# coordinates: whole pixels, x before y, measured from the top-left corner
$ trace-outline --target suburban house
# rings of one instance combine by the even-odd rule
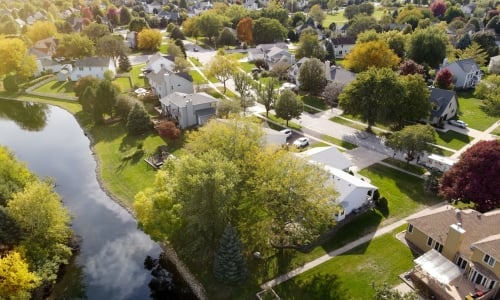
[[[41,57],[52,58],[56,53],[57,48],[58,44],[58,40],[52,37],[48,37],[50,38],[43,39],[36,42],[33,45],[30,49],[30,54],[32,54],[36,56],[37,57]]]
[[[330,63],[329,61],[325,61],[325,72],[326,80],[329,81],[334,81],[344,84],[342,85],[346,85],[348,84],[356,79],[356,74],[343,68],[338,66],[334,66],[330,67]]]
[[[130,31],[126,33],[125,38],[125,44],[130,48],[136,48],[137,46],[137,41],[138,33],[134,31]]]
[[[254,61],[258,59],[262,59],[267,61],[268,55],[267,55],[272,49],[275,53],[279,52],[278,48],[279,49],[288,51],[288,45],[285,43],[275,43],[271,44],[260,44],[258,45],[254,48],[248,49],[248,61]]]
[[[189,93],[173,92],[160,99],[162,114],[165,117],[175,121],[180,128],[183,129],[194,126],[202,125],[216,114],[217,99],[205,93]]]
[[[356,211],[367,205],[373,204],[372,198],[377,188],[369,183],[357,177],[347,173],[352,164],[340,151],[334,147],[316,147],[300,153],[295,154],[309,161],[310,163],[322,166],[325,170],[329,172],[331,176],[328,183],[333,185],[338,194],[336,201],[342,209],[336,213],[335,217],[337,221],[343,221],[347,215]]]
[[[189,94],[194,92],[193,81],[192,77],[186,72],[181,72],[175,73],[169,70],[164,67],[162,67],[157,73],[151,72],[146,75],[148,79],[153,92],[161,99],[163,97],[172,93],[177,92],[185,93]]]
[[[57,80],[61,82],[66,81],[67,81],[73,69],[71,64],[63,64],[61,68],[57,74]]]
[[[147,73],[150,72],[157,73],[161,70],[159,69],[165,68],[168,70],[173,72],[175,65],[173,58],[174,57],[163,55],[159,52],[158,52],[154,54],[150,56],[149,56],[146,62],[145,72]]]
[[[317,28],[313,19],[311,18],[313,17],[309,17],[304,23],[300,25],[295,28],[295,32],[297,36],[300,36],[303,31],[308,28],[310,28],[314,30],[317,34],[318,35],[318,39],[321,40],[323,39],[323,34],[321,30]]]
[[[36,77],[40,76],[43,72],[47,72],[56,73],[60,71],[62,67],[63,66],[59,63],[49,58],[37,58],[36,61],[37,69],[34,74]]]
[[[337,58],[345,58],[345,57],[352,49],[355,46],[356,38],[352,37],[342,36],[343,37],[332,38],[331,41],[334,46],[334,51],[336,59]]]
[[[257,10],[259,7],[258,1],[256,0],[245,0],[243,4],[244,7],[249,10]]]
[[[489,64],[488,67],[488,72],[494,74],[500,74],[500,55],[498,55],[490,58]]]
[[[104,75],[106,71],[111,71],[114,77],[116,73],[116,67],[115,63],[113,59],[109,57],[87,57],[78,60],[75,62],[73,70],[69,77],[71,81],[76,81],[81,78],[87,76],[92,76],[96,77],[100,79],[104,79]]]
[[[430,88],[430,92],[429,101],[431,104],[431,110],[429,118],[427,122],[433,125],[442,125],[446,121],[452,119],[458,112],[458,105],[456,93],[455,91],[447,90],[436,88]]]
[[[350,167],[353,165],[336,147],[331,146],[329,147],[315,147],[302,152],[296,153],[297,156],[304,158],[312,162],[325,165],[348,172]]]
[[[415,260],[416,265],[411,274],[412,278],[426,285],[438,299],[491,299],[497,297],[500,286],[500,210],[491,211],[483,214],[471,209],[463,210],[455,209],[449,205],[422,216],[409,219],[405,239],[414,250],[425,254]]]
[[[464,16],[470,17],[472,16],[476,8],[476,3],[472,2],[465,5],[463,5],[460,7],[461,11],[466,15]]]
[[[309,60],[309,58],[308,57],[304,57],[299,60],[294,63],[296,64],[292,64],[288,71],[288,76],[290,80],[298,86],[299,86],[299,80],[298,82],[299,72],[300,68],[302,64]]]
[[[347,35],[347,31],[349,27],[349,23],[347,22],[346,22],[340,27],[336,27],[336,28],[337,34],[338,32],[341,36],[345,36]]]
[[[446,58],[439,70],[448,69],[452,74],[454,79],[454,83],[455,89],[461,90],[466,89],[474,88],[481,80],[482,74],[480,68],[473,59],[465,59],[459,60],[449,63],[447,62]]]

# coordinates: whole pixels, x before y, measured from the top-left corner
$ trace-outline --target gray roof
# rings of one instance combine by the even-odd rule
[[[271,48],[276,47],[283,49],[288,50],[288,45],[285,43],[279,42],[279,43],[261,44],[257,45],[256,48],[257,49],[261,49],[266,52],[268,52]]]
[[[107,57],[88,57],[80,59],[79,60],[75,62],[75,66],[78,67],[105,67],[109,66],[111,58]]]
[[[333,67],[330,69],[331,75],[331,80],[339,82],[343,84],[347,84],[356,79],[356,74],[352,72],[339,67]]]
[[[455,63],[463,70],[466,74],[476,70],[479,70],[479,67],[473,59],[461,59],[463,60],[458,60],[448,64],[442,67],[441,69],[443,69],[452,64]]]
[[[456,94],[454,91],[441,89],[437,88],[429,88],[430,92],[429,101],[436,106],[437,109],[431,109],[431,116],[434,117],[440,117],[449,103],[455,98],[456,100]]]
[[[187,101],[191,101],[193,106],[201,104],[218,102],[218,100],[204,92],[189,94],[178,92],[174,92],[162,98],[160,102],[167,105],[172,104],[176,105],[178,107],[185,107]]]

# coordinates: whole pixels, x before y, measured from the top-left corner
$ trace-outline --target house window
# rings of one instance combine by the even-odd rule
[[[435,242],[434,249],[441,253],[443,249],[443,245],[438,242]]]
[[[483,258],[483,261],[489,265],[493,267],[495,263],[495,259],[490,256],[486,254],[485,254]]]
[[[462,257],[458,257],[456,264],[458,266],[462,269],[466,269],[464,268],[466,267],[468,262],[464,259]]]
[[[428,246],[432,247],[433,241],[434,240],[430,237],[428,237],[427,244]]]
[[[83,71],[84,69],[84,67],[79,67],[79,71]]]
[[[408,226],[408,232],[412,233],[413,231],[413,226],[414,225],[410,224]]]
[[[494,288],[496,281],[492,280],[491,280],[489,284],[488,289],[490,289],[490,290]]]

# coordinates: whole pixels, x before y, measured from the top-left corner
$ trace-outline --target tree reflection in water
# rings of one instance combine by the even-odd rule
[[[30,131],[41,131],[45,127],[47,123],[48,113],[48,107],[46,104],[40,103],[25,102],[5,100],[0,100],[0,118],[6,119],[10,119],[23,129]]]

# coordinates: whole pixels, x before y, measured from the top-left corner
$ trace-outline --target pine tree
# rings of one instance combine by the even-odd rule
[[[139,134],[143,133],[147,131],[151,128],[151,123],[150,118],[147,112],[142,104],[136,103],[130,112],[128,117],[126,126],[130,134]]]
[[[247,272],[246,263],[242,253],[242,246],[236,231],[234,228],[229,225],[227,225],[220,240],[219,247],[215,254],[213,271],[215,278],[219,281],[231,283],[236,283],[241,282],[247,278]]]
[[[126,72],[130,71],[131,67],[131,65],[130,61],[128,57],[125,53],[122,53],[119,58],[119,68],[122,72]]]
[[[174,43],[180,48],[183,54],[184,58],[187,58],[186,50],[182,40],[178,39],[176,39]]]

